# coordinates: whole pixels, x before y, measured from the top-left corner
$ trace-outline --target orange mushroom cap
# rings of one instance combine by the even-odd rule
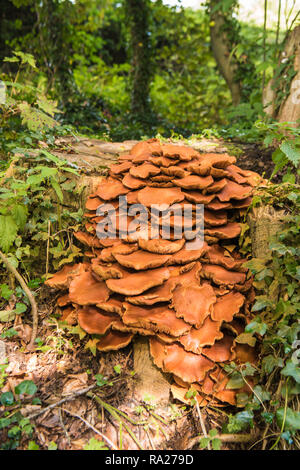
[[[92,276],[91,272],[85,272],[80,275],[74,278],[71,282],[69,288],[69,296],[71,301],[80,305],[95,305],[101,302],[107,301],[109,297],[109,291],[104,281],[98,281]]]
[[[213,288],[208,284],[204,284],[201,286],[186,286],[178,287],[174,290],[172,302],[172,307],[175,309],[177,317],[182,318],[187,322],[199,328],[203,325],[205,319],[210,313],[216,301],[216,297]]]

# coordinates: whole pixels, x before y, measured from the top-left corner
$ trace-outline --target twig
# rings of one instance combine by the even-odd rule
[[[213,438],[215,439],[219,439],[221,442],[226,443],[247,443],[251,442],[257,438],[257,435],[253,434],[218,434]],[[187,449],[191,449],[195,444],[199,443],[199,440],[203,437],[208,437],[204,435],[205,436],[197,436],[193,438],[191,438],[187,446]]]
[[[31,350],[34,346],[34,342],[37,334],[38,322],[38,314],[37,305],[35,301],[34,297],[23,278],[16,269],[0,250],[0,257],[3,262],[7,268],[15,277],[19,282],[21,286],[28,298],[30,302],[31,306],[31,312],[33,321],[31,337],[28,347]]]
[[[196,407],[199,418],[202,431],[205,438],[207,438],[208,437],[205,425],[202,414],[200,410],[199,404],[197,398],[196,400]],[[208,450],[211,450],[210,442],[208,442],[207,447]]]
[[[26,418],[31,419],[35,418],[38,416],[43,414],[49,410],[53,409],[59,406],[64,403],[72,400],[78,397],[87,393],[93,389],[98,385],[94,384],[90,386],[80,390],[74,392],[73,394],[66,397],[57,402],[53,403],[42,409],[38,410],[38,411],[27,416]]]
[[[118,448],[114,445],[112,441],[103,434],[90,423],[79,415],[73,413],[64,408],[62,408],[62,410],[71,416],[77,418],[87,425],[86,426],[90,428],[91,429],[103,439],[115,450],[118,450]]]

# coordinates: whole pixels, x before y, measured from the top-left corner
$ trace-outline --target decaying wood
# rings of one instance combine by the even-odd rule
[[[252,245],[252,256],[256,258],[265,258],[270,257],[271,252],[269,246],[271,240],[282,228],[285,217],[284,211],[277,211],[271,206],[261,206],[257,208],[254,208],[248,217],[248,222],[250,229],[250,234]]]
[[[286,39],[284,49],[281,54],[279,61],[278,67],[280,67],[291,57],[293,61],[293,66],[296,73],[290,84],[290,92],[281,103],[279,107],[275,103],[278,90],[274,89],[274,78],[269,82],[264,91],[263,101],[265,106],[265,112],[280,122],[296,122],[300,117],[300,104],[299,106],[300,98],[300,26],[296,26],[289,34]],[[286,77],[282,77],[281,80],[286,80]]]
[[[167,374],[162,373],[154,364],[150,355],[148,338],[142,337],[137,337],[133,343],[134,359],[134,370],[136,373],[135,379],[134,396],[138,401],[144,401],[146,397],[150,397],[150,402],[156,404],[165,405],[169,402],[170,392],[170,385]]]

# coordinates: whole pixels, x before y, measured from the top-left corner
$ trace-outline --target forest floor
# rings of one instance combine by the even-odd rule
[[[31,397],[22,396],[18,407],[23,417],[30,418],[34,432],[30,437],[23,433],[17,449],[28,449],[28,443],[33,441],[42,449],[54,447],[63,450],[78,450],[100,446],[101,440],[109,449],[199,449],[197,436],[203,435],[198,409],[184,405],[173,400],[166,407],[152,404],[151,399],[138,402],[133,395],[135,379],[133,368],[132,345],[120,351],[93,356],[93,347],[85,348],[87,341],[61,323],[55,307],[57,294],[42,286],[37,294],[39,321],[37,348],[33,350],[27,349],[31,334],[31,318],[17,315],[13,323],[0,323],[0,332],[12,327],[18,332],[18,336],[0,341],[0,365],[7,361],[5,384],[1,392],[12,391],[23,380],[32,380],[37,387],[34,404]],[[128,152],[135,142],[112,143],[83,139],[74,143],[73,139],[60,139],[56,154],[64,157],[91,174],[96,174],[116,159],[117,153]],[[237,155],[238,164],[241,168],[254,170],[268,178],[274,169],[269,153],[257,145],[228,144],[228,152]],[[201,410],[206,430],[215,429],[222,435],[222,426],[228,413],[234,413],[237,409],[230,407],[217,409],[208,407]],[[226,144],[219,141],[192,142],[194,148],[212,151],[226,151]],[[223,443],[221,449],[248,449],[252,444]],[[5,427],[0,433],[0,443],[11,439]],[[253,443],[257,437],[253,434],[249,440]]]

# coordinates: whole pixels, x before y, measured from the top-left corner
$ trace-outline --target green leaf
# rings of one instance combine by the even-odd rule
[[[12,392],[5,392],[0,395],[0,403],[5,406],[9,406],[13,404],[14,402],[14,397]]]
[[[48,446],[48,450],[57,450],[57,444],[53,441],[51,441]]]
[[[289,161],[296,167],[297,167],[300,162],[300,151],[297,149],[295,147],[292,142],[285,141],[280,147],[281,151],[285,154]]]
[[[15,387],[15,393],[19,395],[22,394],[22,395],[25,394],[32,395],[37,392],[37,388],[33,381],[29,380],[25,380]]]
[[[15,310],[16,314],[20,314],[25,312],[27,310],[27,306],[23,303],[16,303]]]
[[[282,428],[283,422],[284,421],[284,426],[284,430],[288,430],[294,432],[299,431],[300,429],[300,413],[299,411],[295,411],[290,408],[287,408],[286,413],[286,417],[285,414],[285,409],[283,408],[279,408],[276,412],[276,417],[277,423],[280,428]],[[284,419],[284,415],[285,417],[285,421]]]
[[[5,323],[14,320],[16,314],[14,310],[2,310],[4,311],[0,311],[0,322],[4,322]]]
[[[13,294],[13,290],[11,290],[7,284],[2,284],[0,285],[1,297],[2,297],[6,300],[10,300],[9,299],[12,295]]]
[[[84,446],[83,450],[90,450],[88,451],[95,450],[109,450],[108,448],[103,441],[99,441],[99,440],[95,438],[91,438],[88,443]]]
[[[53,178],[51,178],[51,184],[56,193],[58,198],[61,203],[63,203],[63,194],[61,189],[57,181]]]
[[[236,337],[235,341],[240,344],[247,344],[252,347],[254,347],[256,343],[256,338],[251,335],[253,334],[247,333],[242,333]]]
[[[120,365],[116,365],[115,367],[114,365],[114,371],[118,374],[122,373],[121,372],[121,366]]]
[[[210,442],[210,438],[206,437],[204,437],[200,439],[199,443],[199,447],[203,449],[208,447],[208,445]]]
[[[264,296],[261,296],[259,299],[258,297],[255,303],[252,308],[253,313],[254,312],[263,310],[266,307],[270,305],[270,301]]]
[[[300,383],[300,367],[299,367],[295,364],[294,364],[292,360],[288,360],[286,363],[286,366],[282,369],[281,374],[285,376],[289,376],[293,377],[296,382],[299,383]]]
[[[16,223],[20,230],[23,230],[26,223],[28,214],[28,210],[26,206],[18,204],[17,204],[13,206],[12,211],[12,215]]]
[[[220,450],[221,448],[222,443],[220,439],[216,438],[217,439],[212,439],[211,443],[212,445],[212,449],[215,450]]]
[[[277,358],[272,355],[267,355],[269,356],[265,356],[262,361],[262,370],[265,374],[269,375],[274,369],[276,367],[283,367],[284,364],[282,358]]]
[[[34,441],[30,441],[28,445],[28,450],[38,450],[40,449],[38,445],[38,443],[37,445]]]
[[[252,411],[242,411],[233,416],[234,415],[229,415],[229,423],[228,421],[227,428],[228,432],[233,433],[239,432],[253,426],[253,416],[254,416]]]
[[[0,215],[0,246],[2,250],[6,253],[8,252],[16,237],[18,228],[16,223],[14,219],[11,215]]]
[[[236,372],[231,375],[229,380],[227,384],[226,385],[226,389],[238,389],[242,388],[245,384],[245,383],[242,376],[239,372]]]

